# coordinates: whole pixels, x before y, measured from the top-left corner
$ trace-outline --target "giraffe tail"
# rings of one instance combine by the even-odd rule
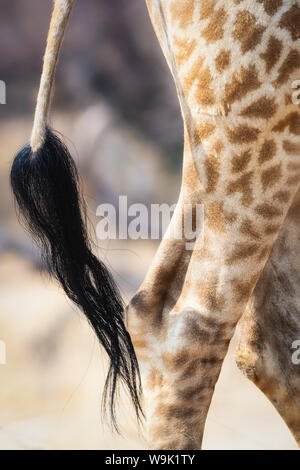
[[[108,269],[92,252],[87,232],[85,206],[80,194],[79,181],[76,166],[66,147],[49,127],[47,123],[56,66],[64,34],[72,8],[74,0],[55,0],[48,38],[30,143],[21,150],[14,159],[11,171],[11,184],[20,217],[42,249],[42,253],[48,265],[50,273],[59,281],[68,297],[77,304],[86,316],[110,359],[110,365],[105,385],[102,404],[104,413],[109,405],[113,427],[117,429],[115,410],[115,400],[119,383],[123,382],[131,397],[138,419],[142,418],[142,411],[140,403],[141,385],[138,364],[131,340],[124,323],[124,308],[121,296]]]

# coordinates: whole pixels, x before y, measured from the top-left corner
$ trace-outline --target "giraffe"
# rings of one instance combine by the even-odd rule
[[[236,352],[236,362],[243,373],[259,387],[277,409],[295,437],[296,441],[300,446],[300,420],[299,416],[300,402],[300,372],[291,360],[291,345],[300,338],[300,277],[300,244],[299,233],[300,211],[300,191],[293,202],[279,235],[245,312],[240,319]]]
[[[241,316],[237,362],[250,379],[258,385],[277,407],[299,442],[300,412],[298,396],[300,372],[291,361],[291,344],[299,332],[299,277],[296,272],[299,261],[299,244],[297,236],[297,221],[299,217],[299,197],[295,200],[266,268],[266,262],[299,186],[300,116],[297,106],[291,101],[291,86],[300,66],[299,41],[299,1],[148,0],[147,4],[154,28],[176,84],[184,121],[185,137],[182,186],[177,207],[171,225],[182,224],[183,203],[201,203],[205,206],[204,246],[187,254],[183,241],[164,239],[142,285],[127,307],[127,323],[141,368],[144,391],[148,442],[152,449],[199,449],[201,445],[205,421],[217,378],[232,335]]]
[[[30,142],[15,158],[12,169],[11,182],[18,205],[35,237],[41,242],[52,274],[59,280],[69,297],[79,305],[88,318],[111,360],[106,390],[110,394],[113,421],[117,378],[123,380],[129,391],[138,416],[141,410],[139,380],[141,372],[148,446],[153,449],[200,449],[207,412],[229,343],[239,321],[239,342],[236,354],[238,365],[263,391],[276,406],[299,442],[299,370],[290,360],[290,343],[299,332],[299,277],[297,273],[299,248],[297,225],[299,220],[300,148],[300,116],[298,108],[291,98],[292,86],[300,67],[299,38],[299,0],[146,0],[153,26],[175,82],[184,122],[184,150],[182,183],[178,201],[171,223],[140,288],[123,313],[119,295],[107,270],[92,254],[80,208],[76,170],[66,149],[47,125],[56,65],[64,33],[74,0],[56,0],[49,33],[40,88]],[[183,226],[186,206],[194,220],[197,204],[204,206],[205,220],[203,230],[196,236],[192,250],[186,248],[187,239],[174,237]]]

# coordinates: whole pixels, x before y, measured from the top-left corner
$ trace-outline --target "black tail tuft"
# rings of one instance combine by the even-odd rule
[[[104,411],[109,401],[113,426],[117,428],[115,416],[115,403],[118,379],[126,385],[132,400],[138,419],[142,414],[140,399],[141,388],[138,364],[132,343],[123,321],[123,303],[119,292],[107,268],[92,252],[88,238],[85,220],[85,207],[80,197],[78,176],[75,164],[66,147],[48,128],[44,144],[37,152],[33,153],[29,145],[19,152],[15,158],[11,172],[11,185],[21,215],[33,236],[41,246],[43,255],[53,276],[58,279],[69,298],[80,307],[93,327],[98,338],[110,358],[110,366],[104,390],[103,401]]]

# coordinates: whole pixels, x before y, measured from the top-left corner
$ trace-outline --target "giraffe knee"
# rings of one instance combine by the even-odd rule
[[[258,358],[258,354],[249,348],[238,345],[235,352],[235,359],[237,366],[242,373],[250,380],[256,382],[258,365],[257,366]]]

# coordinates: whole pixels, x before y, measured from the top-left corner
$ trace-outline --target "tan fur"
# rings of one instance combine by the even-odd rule
[[[54,80],[56,66],[65,31],[74,2],[74,0],[55,0],[53,13],[47,40],[47,45],[44,57],[44,62],[39,91],[38,95],[30,144],[33,152],[36,152],[44,143],[45,132],[51,100],[51,96]]]
[[[292,363],[292,343],[300,338],[300,195],[300,191],[293,203],[266,265],[255,289],[246,311],[240,320],[238,332],[238,344],[236,352],[236,360],[238,365],[248,378],[254,382],[266,395],[277,409],[293,433],[300,446],[300,366]]]
[[[298,107],[286,98],[299,71],[299,40],[294,21],[300,10],[299,2],[293,0],[271,1],[249,0],[147,0],[149,12],[160,43],[176,84],[185,126],[185,143],[182,186],[176,210],[167,234],[160,247],[144,281],[127,308],[127,324],[134,341],[140,363],[144,388],[148,444],[153,449],[200,449],[207,412],[229,342],[257,284],[256,290],[243,321],[239,352],[239,363],[274,402],[298,439],[300,408],[295,393],[298,388],[299,373],[291,363],[291,351],[286,349],[286,343],[299,333],[299,322],[291,323],[284,309],[274,314],[284,329],[283,336],[279,335],[279,324],[275,329],[276,340],[267,339],[271,326],[272,297],[280,285],[282,302],[296,303],[297,294],[284,293],[284,281],[275,282],[265,266],[281,227],[281,239],[288,239],[291,264],[295,247],[295,228],[285,228],[284,220],[299,187],[300,173],[297,164],[300,132]],[[182,226],[184,203],[203,204],[207,218],[202,235],[197,238],[194,250],[187,251],[185,241],[169,238],[173,228]],[[281,267],[283,261],[277,243],[270,258]],[[284,379],[280,362],[283,357],[289,360],[288,379]],[[261,299],[266,281],[270,283],[269,296]],[[292,269],[286,271],[297,287],[297,277]],[[251,337],[256,339],[255,352],[252,347]],[[295,212],[292,208],[287,223]],[[259,328],[251,325],[260,321]],[[277,354],[281,347],[286,352]],[[268,359],[276,353],[277,359]],[[261,356],[260,350],[268,351]]]

